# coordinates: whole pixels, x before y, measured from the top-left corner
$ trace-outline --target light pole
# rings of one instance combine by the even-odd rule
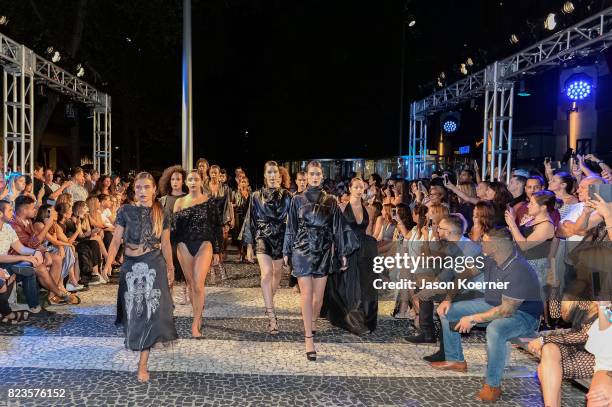
[[[193,168],[193,121],[192,98],[192,51],[191,6],[191,0],[183,0],[183,44],[182,67],[182,167],[188,170]]]

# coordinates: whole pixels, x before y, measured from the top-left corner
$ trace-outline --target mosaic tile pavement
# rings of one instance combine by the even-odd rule
[[[285,278],[275,300],[282,332],[275,338],[267,334],[261,296],[257,285],[257,267],[250,265],[227,264],[229,279],[208,288],[202,340],[190,339],[190,306],[177,305],[175,311],[179,340],[169,347],[152,350],[150,362],[151,380],[146,384],[139,384],[135,378],[138,355],[124,349],[122,331],[114,325],[116,284],[97,286],[82,294],[82,305],[50,308],[57,313],[47,318],[37,318],[27,325],[16,327],[0,326],[0,406],[201,406],[277,406],[463,406],[482,405],[473,399],[482,384],[486,360],[482,333],[477,333],[465,338],[465,352],[469,367],[467,374],[433,370],[420,358],[436,351],[437,345],[410,345],[402,339],[415,331],[408,321],[399,321],[389,317],[393,302],[388,299],[381,301],[379,327],[374,333],[358,337],[333,327],[326,321],[319,321],[317,337],[318,361],[309,363],[304,356],[302,327],[299,312],[299,295],[289,289]],[[500,406],[542,406],[538,381],[534,376],[536,362],[525,353],[514,349],[509,358]],[[64,398],[15,397],[15,389],[37,389],[62,389]],[[584,392],[566,382],[563,386],[563,405],[584,405]]]

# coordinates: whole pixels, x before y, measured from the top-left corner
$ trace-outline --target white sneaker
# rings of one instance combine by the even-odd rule
[[[94,286],[102,284],[102,279],[100,275],[94,274],[92,277],[91,281],[87,284],[90,286]]]
[[[66,290],[70,292],[77,292],[83,290],[84,286],[80,285],[80,284],[75,286],[71,283],[67,283],[66,286]]]

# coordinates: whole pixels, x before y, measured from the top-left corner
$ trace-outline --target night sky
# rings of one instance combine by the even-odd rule
[[[203,156],[230,169],[235,165],[259,166],[264,160],[327,157],[384,157],[398,154],[402,22],[414,18],[417,24],[406,32],[405,101],[431,93],[438,73],[444,71],[450,82],[461,77],[458,66],[470,55],[478,69],[519,49],[509,45],[508,36],[515,31],[528,43],[544,36],[542,20],[550,10],[559,13],[564,1],[541,0],[494,1],[490,0],[455,1],[345,0],[193,0],[193,53],[195,158]],[[75,64],[83,61],[88,69],[85,79],[113,96],[113,140],[120,148],[115,157],[131,167],[153,169],[180,162],[181,0],[37,0],[22,1],[0,0],[0,7],[11,21],[3,32],[42,54],[50,44],[61,51],[75,49],[72,57],[65,51],[59,65],[73,72]],[[606,1],[575,1],[578,11],[566,21],[578,21],[580,15],[607,5]],[[78,9],[83,11],[83,29],[76,47],[74,40]],[[89,137],[90,131],[84,123],[81,130]]]

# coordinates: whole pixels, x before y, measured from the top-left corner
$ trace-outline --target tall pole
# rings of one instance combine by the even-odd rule
[[[192,94],[192,43],[191,38],[192,34],[191,23],[191,0],[183,0],[183,46],[182,69],[182,166],[186,169],[193,169],[193,125]]]
[[[406,16],[402,15],[402,27],[401,50],[401,59],[400,66],[401,64],[400,81],[400,93],[399,126],[398,149],[398,156],[402,156],[402,140],[404,133],[404,94],[405,60],[406,27],[405,17]]]

